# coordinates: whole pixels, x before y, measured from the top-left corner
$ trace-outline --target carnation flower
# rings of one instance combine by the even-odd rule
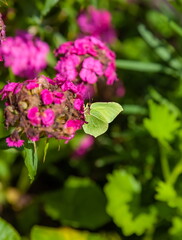
[[[82,90],[82,95],[88,97],[92,97],[85,94],[88,93],[88,89],[94,84],[98,81],[106,81],[106,85],[111,85],[118,80],[116,73],[115,58],[115,54],[102,42],[96,38],[92,37],[83,37],[85,38],[75,40],[75,41],[62,44],[57,50],[56,48],[55,54],[59,59],[55,68],[57,70],[57,74],[55,79],[60,86],[67,85],[71,85],[73,90],[75,85]]]
[[[53,137],[57,139],[65,139],[67,141],[74,137],[76,131],[82,127],[85,122],[84,115],[84,105],[82,97],[77,93],[67,89],[64,90],[50,79],[44,76],[41,76],[32,80],[27,80],[22,83],[8,83],[0,92],[2,98],[6,100],[4,113],[5,117],[5,125],[7,128],[14,127],[14,130],[10,137],[6,138],[7,145],[11,147],[19,147],[23,145],[24,139],[28,138],[32,141],[38,141],[40,137],[46,137],[50,138]]]
[[[112,25],[111,20],[111,16],[110,12],[107,11],[102,9],[99,10],[94,8],[93,6],[89,6],[86,10],[80,13],[77,19],[78,24],[83,35],[90,35],[100,39],[101,40],[107,43],[111,43],[115,41],[116,37],[116,33]]]
[[[8,37],[4,40],[2,44],[1,43],[0,51],[4,59],[4,63],[6,67],[10,67],[15,75],[25,78],[33,78],[41,71],[46,67],[47,63],[46,58],[49,51],[49,47],[47,43],[44,42],[30,34],[26,32],[18,32],[17,36],[13,37]]]
[[[4,22],[3,23],[1,12],[0,15],[0,47],[2,43],[5,39],[5,35],[6,35],[5,31],[5,27]],[[0,52],[0,61],[3,61],[3,56],[2,58],[1,50]]]

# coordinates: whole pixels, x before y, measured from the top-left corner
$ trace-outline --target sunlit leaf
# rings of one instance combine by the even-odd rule
[[[174,112],[170,111],[168,106],[163,104],[160,105],[155,103],[154,101],[150,100],[148,104],[149,104],[149,114],[150,118],[149,119],[147,118],[144,119],[144,125],[153,137],[158,139],[158,140],[162,142],[169,141],[169,142],[173,140],[175,135],[174,135],[177,129],[179,128],[180,124],[179,120],[177,120],[177,116],[176,112]]]
[[[177,240],[180,240],[182,235],[182,218],[178,217],[173,217],[172,220],[172,226],[169,230],[170,235],[171,235],[176,238],[173,239]]]
[[[29,176],[31,181],[33,181],[37,171],[38,159],[37,152],[34,145],[31,141],[29,141],[25,144],[24,149],[24,157],[26,168],[27,166]]]
[[[19,235],[16,231],[11,225],[1,218],[0,219],[0,239],[3,240],[20,240],[20,236]]]
[[[149,207],[149,209],[145,212],[137,206],[136,206],[138,214],[131,212],[131,204],[135,205],[134,204],[137,195],[141,193],[141,188],[140,184],[134,177],[123,170],[115,170],[112,175],[108,175],[108,183],[106,184],[104,189],[108,200],[107,210],[108,214],[112,217],[116,225],[122,229],[124,235],[128,236],[133,234],[142,235],[146,231],[153,228],[153,227],[156,222],[156,209],[153,207]]]
[[[39,226],[34,226],[31,232],[31,240],[121,240],[121,239],[117,234],[113,233],[112,234],[110,233],[105,234],[93,233],[86,231],[81,231],[66,227],[58,228],[54,228]]]
[[[175,208],[176,206],[181,212],[182,208],[182,197],[178,196],[176,191],[172,185],[168,183],[160,181],[157,185],[156,188],[156,193],[155,197],[158,201],[162,201],[167,203],[169,207]]]

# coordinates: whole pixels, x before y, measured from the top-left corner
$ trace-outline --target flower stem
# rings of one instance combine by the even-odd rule
[[[182,158],[176,165],[171,173],[170,178],[169,176],[168,182],[173,185],[174,185],[178,177],[182,172]]]
[[[159,143],[160,149],[160,155],[161,165],[163,176],[165,180],[165,181],[169,181],[168,180],[170,176],[170,172],[169,168],[168,161],[166,154],[166,150],[163,144],[161,143]]]

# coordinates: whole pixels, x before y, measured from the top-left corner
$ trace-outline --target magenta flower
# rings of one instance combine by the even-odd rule
[[[4,59],[4,63],[6,67],[10,67],[15,75],[26,78],[33,78],[45,68],[47,64],[47,60],[46,60],[48,52],[49,52],[49,48],[48,44],[42,41],[30,34],[25,32],[20,32],[14,37],[8,37],[4,40],[2,44],[1,43],[0,51]]]
[[[2,95],[2,100],[8,96],[9,94],[9,93],[13,92],[13,94],[15,89],[18,85],[18,83],[12,82],[10,84],[9,82],[6,86],[5,84],[4,88],[0,91],[0,95]]]
[[[106,85],[112,85],[116,81],[118,81],[116,73],[115,58],[115,54],[102,42],[98,39],[93,37],[83,37],[85,38],[74,40],[76,41],[63,44],[57,49],[56,48],[55,54],[59,59],[55,68],[58,73],[57,74],[55,80],[62,88],[69,89],[77,91],[78,89],[83,90],[79,92],[83,95],[81,96],[87,97],[86,91],[94,84],[99,81],[106,81]]]
[[[35,88],[39,87],[39,84],[37,83],[33,80],[29,80],[29,82],[26,86],[27,89],[30,90],[31,90]],[[28,81],[28,80],[27,79],[27,81]]]
[[[67,143],[74,136],[76,131],[81,128],[85,121],[83,112],[84,106],[82,97],[76,92],[76,88],[74,90],[65,90],[59,86],[52,80],[44,76],[41,76],[32,80],[28,80],[21,83],[10,83],[4,86],[4,87],[0,92],[3,99],[6,99],[4,112],[5,118],[5,125],[7,128],[14,127],[14,130],[11,135],[6,141],[9,147],[18,147],[22,145],[24,141],[20,139],[21,135],[24,139],[28,138],[32,141],[38,141],[40,137],[44,137],[60,139],[65,139]],[[34,86],[38,86],[39,87],[31,88]]]
[[[63,93],[56,91],[54,91],[53,94],[53,100],[55,104],[60,104],[65,101],[65,97]]]
[[[111,43],[115,41],[116,39],[116,33],[112,25],[111,20],[111,16],[110,12],[107,11],[102,9],[97,9],[92,6],[89,6],[85,11],[81,12],[77,19],[78,24],[82,33],[82,35],[88,35],[93,36],[107,43]]]
[[[52,125],[53,125],[55,117],[54,111],[51,109],[46,109],[43,113],[41,117],[42,122],[44,126],[48,127]]]
[[[43,89],[41,92],[41,96],[42,100],[45,105],[52,104],[53,100],[53,93],[51,92],[47,89]]]
[[[84,121],[82,120],[68,120],[65,125],[64,127],[66,128],[70,135],[71,134],[72,134],[76,131],[81,128],[81,127],[84,123]]]
[[[9,147],[15,147],[19,148],[20,147],[24,144],[24,140],[19,140],[21,139],[17,140],[13,140],[11,137],[7,137],[9,138],[6,138],[6,142]]]
[[[41,121],[40,115],[38,107],[32,107],[34,108],[30,108],[28,111],[27,117],[30,121],[30,123],[34,126],[39,125]]]

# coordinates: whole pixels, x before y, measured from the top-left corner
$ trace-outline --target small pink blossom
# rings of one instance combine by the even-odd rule
[[[86,69],[92,70],[94,72],[99,76],[101,76],[103,73],[102,65],[100,61],[93,58],[93,57],[90,57],[86,58],[83,62],[82,67]]]
[[[55,115],[53,110],[51,109],[46,109],[43,113],[41,118],[43,125],[47,126],[46,127],[50,126],[54,123]]]
[[[18,147],[18,148],[22,146],[24,144],[24,140],[18,139],[20,140],[14,140],[10,137],[8,137],[7,139],[6,137],[6,142],[9,148],[10,147]]]
[[[43,102],[45,105],[52,104],[53,100],[53,93],[48,90],[49,89],[45,89],[41,91],[41,98]]]
[[[83,156],[90,150],[94,143],[94,137],[90,136],[91,135],[87,135],[83,137],[80,142],[79,145],[75,151],[74,150],[73,156],[76,157],[81,157]]]
[[[65,125],[66,126],[64,127],[69,129],[69,134],[74,134],[75,132],[76,131],[81,128],[84,123],[84,121],[82,120],[68,120]]]
[[[89,37],[85,37],[85,38],[76,39],[74,43],[74,47],[72,51],[72,53],[79,54],[77,55],[82,55],[89,54],[93,56],[97,56],[97,53],[95,49],[94,48],[93,44],[91,44]]]
[[[26,86],[27,89],[30,90],[34,89],[35,88],[39,87],[39,84],[34,81],[35,80],[30,80],[30,81]]]
[[[30,109],[29,108],[27,116],[33,126],[39,125],[41,122],[40,114],[39,111],[38,107],[34,107]]]
[[[78,88],[74,83],[70,81],[66,81],[62,86],[62,90],[64,91],[68,91],[69,90],[75,93],[76,93],[78,92]]]
[[[108,85],[112,85],[117,79],[117,76],[115,71],[115,67],[114,63],[110,62],[106,70],[105,71],[105,75],[107,78],[107,83]]]
[[[60,47],[60,48],[55,51],[55,54],[56,56],[60,54],[65,54],[70,50],[73,45],[73,43],[68,41],[68,42],[63,43]]]
[[[74,108],[79,111],[83,111],[83,107],[84,103],[83,99],[78,98],[74,100]]]
[[[56,91],[54,91],[53,94],[53,100],[55,104],[60,104],[65,101],[65,98],[63,93]]]
[[[80,74],[79,74],[81,78],[84,82],[88,82],[89,84],[93,84],[97,82],[97,78],[96,74],[92,71],[88,69],[83,68],[80,72]]]
[[[2,95],[2,100],[7,97],[7,96],[11,91],[13,93],[15,89],[19,84],[19,83],[12,82],[10,84],[9,82],[6,86],[5,84],[4,88],[0,91],[0,95]]]

